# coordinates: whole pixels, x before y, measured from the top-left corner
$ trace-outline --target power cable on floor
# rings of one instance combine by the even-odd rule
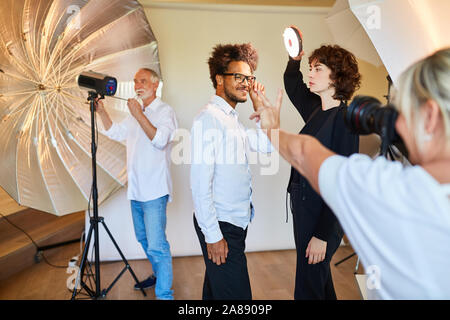
[[[30,235],[24,230],[9,220],[6,216],[1,213],[0,212],[0,216],[4,218],[8,223],[14,227],[19,230],[27,236],[35,247],[38,252],[40,248]],[[50,263],[44,255],[42,251],[41,254],[41,255],[45,263],[46,263],[50,266],[56,268],[67,268],[67,265],[63,266],[53,265],[55,264]]]

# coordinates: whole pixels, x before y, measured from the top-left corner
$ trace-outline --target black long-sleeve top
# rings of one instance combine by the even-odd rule
[[[341,155],[348,156],[359,151],[359,136],[352,133],[346,126],[344,120],[344,111],[346,107],[345,103],[341,102],[339,106],[323,111],[321,107],[321,98],[317,95],[311,92],[304,82],[302,73],[300,71],[300,61],[290,59],[284,74],[284,81],[285,89],[291,101],[305,122],[305,125],[299,133],[310,135],[316,138],[326,147],[336,153]],[[341,228],[336,217],[320,196],[313,189],[307,180],[297,171],[292,166],[288,189],[292,197],[292,192],[299,192],[297,199],[301,199],[301,203],[294,204],[294,206],[299,205],[309,211],[320,212],[319,219],[314,230],[313,235],[317,238],[326,241],[337,227]]]

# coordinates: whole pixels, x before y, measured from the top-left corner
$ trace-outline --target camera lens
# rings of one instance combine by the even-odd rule
[[[357,96],[351,103],[347,109],[345,119],[348,127],[355,133],[362,135],[366,135],[376,133],[376,120],[375,116],[378,110],[381,106],[381,102],[377,99],[372,97],[366,96]]]
[[[381,136],[384,136],[389,133],[392,138],[396,137],[395,127],[395,123],[398,116],[398,113],[392,105],[383,106],[379,100],[373,97],[365,96],[356,96],[354,99],[346,110],[345,119],[347,126],[355,133],[362,135],[366,135],[375,133]]]
[[[395,124],[399,114],[395,107],[391,105],[383,106],[379,100],[373,97],[367,96],[356,96],[349,106],[346,108],[345,115],[345,121],[348,128],[355,134],[362,135],[376,134],[380,136],[382,141],[381,149],[383,155],[390,146],[395,145],[405,157],[408,154],[402,141],[395,128]]]

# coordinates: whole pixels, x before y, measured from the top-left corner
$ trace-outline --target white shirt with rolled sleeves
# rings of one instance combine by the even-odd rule
[[[191,188],[197,222],[203,233],[207,243],[216,243],[223,238],[219,225],[219,221],[227,222],[241,228],[246,229],[254,214],[254,210],[251,206],[251,174],[247,156],[249,151],[271,153],[274,149],[267,137],[261,129],[247,129],[240,123],[237,112],[221,97],[214,95],[206,106],[200,111],[199,115],[195,118],[191,132]]]
[[[157,130],[153,140],[148,137],[140,125],[134,117],[130,115],[120,123],[113,123],[110,129],[104,132],[105,135],[114,140],[119,141],[126,141],[127,153],[127,163],[128,185],[127,196],[129,200],[134,200],[144,202],[156,199],[169,194],[169,202],[172,198],[172,183],[170,171],[170,159],[171,143],[178,125],[174,110],[167,104],[158,97],[150,105],[145,108],[144,114]]]
[[[450,185],[441,185],[420,166],[404,167],[398,162],[389,161],[381,157],[373,160],[364,155],[354,155],[349,158],[335,155],[325,160],[321,166],[319,174],[319,187],[322,197],[333,210],[365,268],[367,275],[367,294],[372,299],[450,299]]]

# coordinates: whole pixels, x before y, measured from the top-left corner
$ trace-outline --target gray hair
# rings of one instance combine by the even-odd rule
[[[160,80],[160,78],[158,74],[153,70],[149,68],[143,68],[139,69],[142,70],[146,71],[150,73],[150,78],[153,83],[161,81]]]

